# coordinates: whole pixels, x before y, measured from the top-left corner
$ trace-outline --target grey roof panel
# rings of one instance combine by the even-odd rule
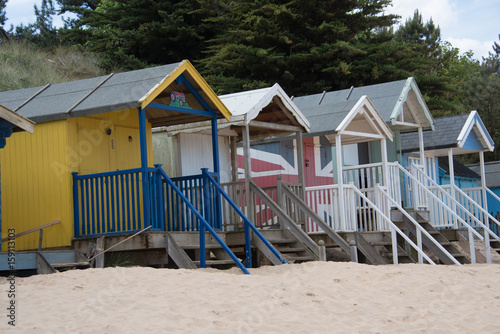
[[[77,116],[87,115],[141,106],[139,100],[144,96],[157,84],[177,67],[179,63],[115,74],[78,105],[69,116],[66,112],[109,76],[104,76],[51,85],[23,107],[18,110],[19,114],[38,122],[43,122]],[[21,90],[0,92],[0,103],[12,109],[16,108],[40,90],[43,87],[36,87]]]
[[[390,117],[403,90],[406,80],[407,79],[362,87],[355,87],[349,96],[350,89],[339,90],[339,91],[326,92],[321,102],[321,106],[341,104],[341,103],[346,102],[347,95],[349,97],[348,101],[358,101],[362,96],[367,95],[372,103],[386,123],[390,121]],[[322,93],[299,97],[295,97],[293,101],[299,108],[302,112],[306,107],[317,106],[323,94]],[[311,123],[311,129],[314,130],[313,126]]]
[[[332,104],[325,104],[300,107],[299,108],[311,124],[311,133],[322,133],[333,132],[344,119],[358,101],[360,99],[349,99],[348,101]]]
[[[496,188],[500,187],[500,163],[499,161],[495,161],[493,162],[489,162],[485,163],[485,174],[486,186],[490,188]],[[468,165],[467,167],[469,168],[478,174],[480,174],[480,165],[476,164],[477,165]]]
[[[455,147],[457,146],[457,139],[469,115],[470,114],[463,114],[459,115],[447,116],[435,118],[435,131],[424,131],[424,150],[427,150],[440,148]],[[413,132],[409,133],[401,133],[401,148],[402,152],[413,152],[419,149],[418,140],[418,133]]]

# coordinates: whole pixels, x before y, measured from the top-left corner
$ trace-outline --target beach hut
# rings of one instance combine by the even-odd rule
[[[16,226],[17,231],[27,230],[58,219],[61,223],[46,230],[43,242],[43,248],[67,247],[72,245],[73,238],[130,233],[151,226],[151,230],[164,231],[166,223],[160,200],[153,190],[162,187],[160,166],[153,166],[151,127],[210,120],[213,134],[217,134],[217,118],[230,117],[230,113],[188,60],[178,63],[140,70],[113,74],[107,76],[0,93],[0,103],[37,122],[35,134],[14,133],[11,138],[11,144],[4,149],[1,156],[2,192],[6,201],[3,214],[4,224]],[[18,250],[38,248],[37,236],[30,235],[19,239],[17,243]],[[219,164],[215,163],[211,167],[216,176]],[[216,144],[212,150],[213,157],[218,157]]]
[[[7,108],[0,104],[0,149],[4,149],[7,143],[7,138],[11,137],[14,132],[26,131],[32,135],[35,123],[30,120],[19,115],[13,111]],[[8,237],[8,230],[14,227],[13,225],[2,225],[2,219],[1,186],[0,187],[0,233],[3,241],[3,235],[2,231],[6,231],[5,233]],[[16,230],[13,229],[11,235],[16,234]],[[0,151],[0,156],[1,156],[3,151]],[[0,186],[2,184],[0,176]],[[0,242],[1,247],[2,242]],[[1,164],[0,169],[1,171]]]
[[[471,111],[470,113],[436,118],[436,130],[432,132],[425,132],[424,136],[425,148],[425,164],[421,163],[422,159],[415,144],[417,139],[415,134],[409,133],[401,135],[401,151],[403,155],[403,164],[408,168],[415,166],[421,166],[421,170],[425,170],[429,179],[425,182],[433,184],[441,184],[443,189],[454,194],[457,200],[483,222],[486,218],[480,208],[487,210],[486,196],[489,190],[486,185],[484,162],[484,152],[492,152],[494,148],[494,143],[477,111]],[[455,174],[453,157],[461,154],[478,154],[480,162],[478,173],[480,178],[479,186],[473,182],[459,187],[457,183],[460,179]],[[446,182],[440,179],[439,164],[440,157],[442,166],[446,166],[448,170]],[[436,221],[435,224],[441,224],[446,228],[452,221]],[[406,201],[408,207],[413,205],[411,201],[411,196],[407,191]],[[443,162],[443,158],[448,159],[447,163]],[[421,203],[426,206],[431,204]]]

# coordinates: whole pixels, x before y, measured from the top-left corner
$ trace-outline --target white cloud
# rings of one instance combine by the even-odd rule
[[[488,53],[493,51],[492,47],[495,41],[481,41],[472,39],[464,38],[447,38],[446,40],[450,42],[454,48],[460,48],[460,53],[463,53],[472,50],[475,58],[480,59],[483,57],[488,57]]]
[[[458,13],[454,4],[452,4],[450,0],[393,0],[393,7],[388,7],[387,12],[397,14],[401,16],[401,23],[404,23],[408,18],[412,17],[417,8],[422,15],[425,23],[432,18],[435,24],[439,25],[441,27],[450,26],[458,22]]]

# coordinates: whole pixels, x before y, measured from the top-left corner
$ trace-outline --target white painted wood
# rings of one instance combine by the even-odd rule
[[[251,158],[250,141],[249,128],[247,124],[242,129],[243,144],[244,158],[244,166],[245,184],[245,188],[247,197],[246,202],[247,200],[247,210],[246,215],[253,224],[255,221],[254,217],[255,217],[253,196],[249,195],[251,194],[250,187],[250,183],[252,175],[251,170]]]
[[[209,168],[210,171],[213,171],[212,139],[210,135],[194,133],[179,133],[179,141],[180,153],[177,158],[180,159],[180,176],[196,175],[201,174],[201,168]],[[230,182],[231,178],[229,139],[226,137],[218,136],[219,150],[219,158],[221,183]]]
[[[336,148],[337,172],[337,180],[339,192],[339,205],[341,209],[339,213],[341,229],[346,230],[346,223],[344,207],[344,199],[343,182],[342,177],[343,161],[342,152],[341,135],[337,133],[336,140],[336,144],[337,150]]]
[[[303,142],[302,133],[299,131],[297,131],[296,134],[297,157],[298,181],[303,185],[302,186],[302,190],[300,195],[302,200],[305,200],[305,189],[306,183],[305,185],[304,164],[304,157]]]

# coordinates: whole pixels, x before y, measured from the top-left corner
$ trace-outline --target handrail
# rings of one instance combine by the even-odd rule
[[[430,181],[433,186],[437,189],[441,189],[441,193],[446,195],[451,201],[467,214],[477,223],[482,227],[488,231],[488,234],[492,235],[496,238],[498,237],[484,224],[468,210],[450,194],[442,189],[436,182],[422,171],[417,168],[417,172],[421,173],[428,181]],[[456,213],[450,209],[455,215],[455,216],[459,217],[462,223],[465,224],[468,229],[473,231],[475,235],[479,237],[481,241],[485,239],[478,233],[468,224],[462,219]],[[413,176],[403,168],[404,171],[408,173],[413,177]],[[425,186],[424,189],[429,190]]]
[[[417,240],[421,240],[421,235],[422,233],[450,259],[453,263],[461,265],[461,263],[438,242],[432,237],[428,231],[423,228],[404,208],[387,194],[386,192],[379,188],[380,193],[381,193],[400,211],[415,225],[417,232]],[[380,187],[381,186],[375,186]]]
[[[390,227],[398,234],[402,237],[419,253],[419,257],[425,258],[430,264],[435,265],[436,263],[430,259],[430,258],[423,250],[421,245],[419,246],[414,243],[408,236],[400,230],[398,226],[393,223],[390,218],[386,216],[383,212],[356,187],[347,184],[346,188],[351,188],[373,209],[385,220],[388,222]],[[413,223],[421,227],[399,204],[391,199],[384,191],[380,191],[386,196],[393,201],[397,205],[399,210],[408,216]],[[397,264],[397,242],[395,245],[395,238],[393,238],[393,260],[394,264]],[[445,250],[444,250],[451,258],[455,263],[460,264],[454,257]],[[433,240],[433,238],[430,239]]]
[[[300,207],[306,214],[311,219],[324,230],[330,238],[336,243],[348,254],[350,254],[350,245],[332,229],[305,203],[294,193],[286,186],[282,188],[287,196],[292,199],[295,204],[300,206]]]
[[[118,171],[105,172],[90,174],[77,175],[79,174],[77,173],[73,173],[75,181],[76,180],[80,180],[97,178],[102,177],[120,175],[136,173],[142,172],[142,168],[133,168],[135,169],[117,170]],[[155,171],[155,169],[153,168],[148,168],[148,171]]]
[[[0,240],[0,243],[14,239],[31,233],[38,231],[56,224],[58,224],[62,221],[58,220],[56,220],[49,223],[44,224],[34,228],[18,233],[14,236],[12,237],[8,237]]]
[[[293,221],[285,212],[282,208],[281,208],[252,180],[250,180],[250,186],[251,190],[258,194],[261,200],[265,202],[267,205],[273,209],[275,214],[278,215],[282,222],[297,235],[299,236],[301,243],[307,247],[313,252],[315,256],[319,258],[320,251],[318,245],[310,238],[308,234],[299,227]]]
[[[354,170],[358,169],[362,169],[374,167],[381,167],[383,166],[382,163],[371,163],[369,164],[358,165],[352,166],[346,166],[342,167],[342,171]]]
[[[454,190],[456,190],[472,203],[472,204],[475,208],[480,210],[482,213],[487,215],[490,219],[494,221],[494,223],[500,226],[500,222],[496,219],[488,212],[483,208],[474,200],[469,196],[461,189],[454,185]],[[499,241],[500,241],[500,237],[499,237],[492,231],[488,227],[488,233],[492,236]]]
[[[199,220],[200,224],[200,230],[203,231],[201,224],[208,231],[221,246],[231,258],[245,274],[250,274],[248,270],[234,254],[217,234],[215,231],[199,212],[194,207],[187,198],[168,176],[162,168],[158,168],[157,170],[163,178],[177,194],[186,205],[196,216]],[[204,245],[204,239],[203,242],[200,235],[200,244]]]
[[[249,227],[276,257],[282,264],[286,264],[287,262],[282,256],[269,242],[260,232],[250,221],[230,198],[223,190],[221,186],[210,176],[206,169],[202,169],[202,174],[217,188],[220,193],[228,202],[239,215],[240,215],[244,222],[246,227]],[[249,242],[246,243],[247,251],[247,256],[251,255],[250,244],[250,237],[247,232],[247,229],[245,228],[245,240]],[[246,264],[251,266],[251,262]]]
[[[481,240],[484,240],[484,238],[468,224],[456,213],[426,187],[422,185],[421,189],[422,188],[425,192],[436,200],[453,216],[457,218],[467,229],[475,235]],[[416,183],[421,185],[421,182],[414,176],[404,168],[397,162],[392,164],[397,166],[404,174],[412,179]],[[465,211],[469,212],[450,195],[446,192],[442,191],[453,201],[453,200]],[[442,188],[438,186],[439,190]],[[478,223],[482,224],[481,222]]]
[[[476,263],[476,253],[474,242],[474,235],[476,235],[480,240],[485,241],[487,262],[491,264],[490,243],[489,236],[492,231],[480,221],[461,204],[452,196],[446,192],[446,191],[427,175],[418,169],[415,169],[425,177],[437,190],[441,190],[440,193],[445,195],[454,205],[459,207],[465,213],[472,217],[485,231],[484,237],[480,235],[477,231],[453,210],[429,190],[428,187],[422,185],[417,179],[417,178],[410,173],[404,168],[397,163],[399,169],[401,170],[415,182],[421,185],[421,188],[437,201],[454,217],[465,227],[468,229],[469,237],[469,245],[472,264]]]

